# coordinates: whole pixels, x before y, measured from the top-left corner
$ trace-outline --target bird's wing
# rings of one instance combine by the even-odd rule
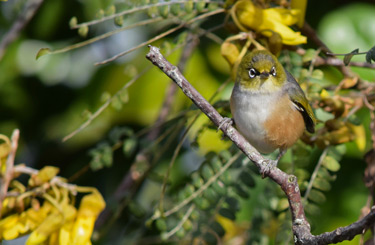
[[[308,102],[303,91],[297,82],[294,78],[288,71],[284,69],[286,73],[287,77],[287,84],[285,87],[290,99],[294,104],[296,108],[300,111],[304,119],[305,125],[308,132],[313,133],[315,132],[315,120],[316,120],[311,107]]]

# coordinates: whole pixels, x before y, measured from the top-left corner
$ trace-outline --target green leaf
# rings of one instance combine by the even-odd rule
[[[356,49],[354,50],[348,54],[347,53],[344,57],[344,64],[347,66],[350,62],[352,58],[355,54],[358,54],[359,50],[360,49]]]
[[[250,187],[254,187],[255,185],[255,181],[253,177],[249,172],[243,171],[242,171],[239,177],[239,178],[246,186]]]
[[[219,6],[218,3],[217,3],[212,2],[208,4],[208,9],[209,11],[213,11],[217,9],[218,9]]]
[[[189,231],[193,228],[193,224],[190,219],[188,219],[184,222],[183,226],[182,226],[185,231]]]
[[[207,181],[208,180],[214,175],[214,173],[211,167],[207,164],[205,164],[202,168],[202,174],[203,178]]]
[[[171,7],[171,13],[176,16],[177,16],[179,15],[181,11],[180,5],[179,3],[177,4],[172,4]]]
[[[100,99],[101,102],[105,102],[111,98],[111,94],[110,93],[106,91],[107,92],[103,92]]]
[[[310,215],[313,216],[318,216],[320,213],[320,209],[317,205],[310,203],[308,203],[305,207],[305,212]]]
[[[218,194],[211,188],[207,188],[204,192],[203,195],[209,202],[213,204],[217,202],[219,198]]]
[[[309,194],[308,199],[318,204],[321,204],[325,202],[326,200],[326,199],[325,195],[321,192],[317,190],[313,189],[312,189]]]
[[[236,218],[234,211],[233,213],[231,209],[226,208],[222,208],[219,210],[219,214],[222,216],[231,220],[235,220]]]
[[[87,25],[85,25],[81,26],[78,30],[78,34],[82,37],[86,37],[88,33],[89,29]]]
[[[311,77],[318,80],[322,80],[324,78],[324,74],[322,70],[318,69],[315,69],[312,73]]]
[[[167,229],[167,227],[166,220],[161,218],[159,219],[157,219],[155,223],[156,227],[159,231],[166,231]]]
[[[111,105],[114,109],[118,110],[118,111],[122,109],[123,104],[119,96],[113,96],[112,98]]]
[[[121,90],[119,94],[119,97],[122,103],[127,103],[129,100],[129,94],[127,89],[123,89],[125,90]]]
[[[241,197],[245,199],[248,199],[250,197],[249,193],[244,190],[241,185],[237,184],[236,184],[232,187],[234,188],[234,192],[237,194]]]
[[[137,140],[134,138],[129,138],[125,140],[124,139],[123,147],[123,151],[125,156],[129,157],[132,156],[135,151],[137,147]]]
[[[116,16],[114,19],[115,26],[116,25],[120,27],[122,27],[124,22],[124,20],[123,16]]]
[[[325,168],[320,168],[318,172],[318,175],[317,176],[327,180],[332,181],[336,180],[336,175],[331,175],[327,169]]]
[[[305,53],[302,58],[302,62],[304,63],[312,61],[315,58],[316,54],[316,50],[312,49],[307,49]]]
[[[116,13],[116,9],[115,4],[114,6],[113,4],[109,6],[106,10],[106,15],[112,15]]]
[[[77,17],[74,16],[70,19],[69,24],[70,28],[72,28],[76,27],[76,26],[78,23]]]
[[[184,238],[186,235],[186,231],[182,228],[180,229],[176,232],[176,236],[179,238]]]
[[[210,226],[211,229],[220,237],[224,236],[225,234],[225,230],[220,223],[219,223],[215,221],[216,222],[213,222]]]
[[[331,185],[326,179],[320,178],[316,178],[313,184],[313,187],[320,190],[325,191],[329,191],[331,189]]]
[[[193,200],[193,201],[198,208],[202,210],[205,210],[209,208],[210,207],[210,203],[206,198],[200,197],[198,197]]]
[[[225,201],[232,210],[239,211],[240,209],[240,204],[238,200],[239,199],[237,199],[233,197],[227,197],[226,196]]]
[[[204,9],[206,4],[204,0],[200,1],[196,3],[196,8],[198,12],[202,12]]]
[[[223,182],[219,180],[217,181],[215,181],[212,185],[213,190],[217,192],[220,196],[222,196],[226,194],[226,188]]]
[[[42,56],[47,55],[45,54],[50,54],[51,52],[52,51],[48,48],[41,48],[38,52],[36,56],[36,59],[38,59]]]
[[[160,15],[164,18],[168,18],[169,12],[169,6],[167,5],[163,5],[165,6],[160,6],[158,9]]]
[[[323,160],[323,161],[322,165],[328,169],[329,170],[333,172],[337,172],[340,168],[340,163],[334,158],[328,155],[329,156],[326,156]]]
[[[229,185],[231,182],[231,177],[228,171],[226,171],[219,177],[219,181],[220,179],[224,184],[225,185]]]
[[[184,8],[185,6],[185,10],[187,13],[191,13],[193,10],[194,6],[194,2],[192,0],[188,0],[190,1],[185,2]]]
[[[286,198],[281,198],[278,202],[276,207],[276,211],[281,212],[287,209],[288,209],[289,205],[288,199]]]
[[[183,194],[184,192],[184,198],[188,198],[189,197],[194,193],[195,189],[193,185],[188,184],[184,189]]]

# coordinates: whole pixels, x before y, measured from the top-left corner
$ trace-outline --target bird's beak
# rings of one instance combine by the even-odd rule
[[[262,72],[261,74],[260,72],[260,77],[261,79],[265,79],[269,77],[270,74],[267,72]]]

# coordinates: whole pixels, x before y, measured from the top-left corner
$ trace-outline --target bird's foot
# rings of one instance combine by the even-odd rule
[[[231,126],[234,124],[234,120],[232,118],[224,117],[217,130],[217,131],[221,130],[221,127],[222,129],[225,124],[226,127]]]
[[[271,170],[277,166],[278,162],[278,160],[267,159],[262,162],[262,163],[264,166],[265,167],[261,170],[260,174],[261,173],[263,179],[269,174]]]

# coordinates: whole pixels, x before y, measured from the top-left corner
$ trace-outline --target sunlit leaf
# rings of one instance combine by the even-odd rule
[[[78,30],[78,34],[82,37],[86,37],[88,33],[89,29],[87,25],[85,25],[81,26]]]
[[[72,28],[76,27],[76,26],[78,23],[77,17],[74,16],[70,19],[69,24],[70,28]]]
[[[38,52],[36,56],[36,59],[38,59],[43,56],[47,54],[50,54],[51,52],[52,51],[48,48],[41,48]]]
[[[340,168],[340,164],[337,160],[330,156],[326,156],[323,160],[323,166],[325,167],[329,170],[333,172],[335,172],[339,170]]]
[[[320,190],[325,191],[329,191],[331,188],[331,184],[326,180],[322,178],[316,178],[313,183],[313,187]]]
[[[303,63],[309,62],[313,60],[315,58],[316,54],[316,50],[312,49],[307,49],[305,53],[302,58]]]
[[[308,198],[312,201],[318,204],[321,204],[325,202],[326,200],[326,199],[325,195],[321,192],[317,190],[313,189],[312,189],[309,194]]]
[[[278,202],[276,207],[276,211],[280,212],[285,210],[289,207],[289,203],[287,198],[281,198]]]

